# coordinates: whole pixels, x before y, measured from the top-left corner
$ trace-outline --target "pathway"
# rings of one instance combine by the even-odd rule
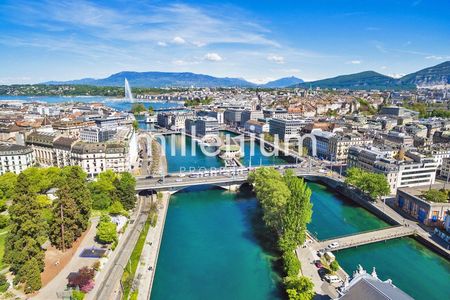
[[[157,223],[155,227],[150,227],[140,259],[140,263],[137,268],[135,282],[137,282],[138,294],[138,299],[150,299],[153,281],[156,270],[158,256],[164,230],[164,226],[169,203],[170,193],[164,193],[163,195],[162,206],[158,213]]]
[[[32,298],[37,300],[42,299],[42,300],[57,299],[57,293],[63,292],[66,288],[67,282],[67,278],[71,272],[77,272],[81,268],[85,266],[91,266],[97,259],[80,257],[81,252],[86,248],[90,248],[96,245],[95,241],[96,229],[99,219],[98,217],[91,219],[91,225],[87,233],[81,243],[78,249],[68,264],[45,286],[34,296]]]

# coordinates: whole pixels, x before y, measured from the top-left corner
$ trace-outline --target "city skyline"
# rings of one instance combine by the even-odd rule
[[[307,81],[369,70],[392,76],[409,73],[450,59],[450,45],[444,42],[450,39],[450,22],[445,13],[450,7],[446,1],[367,1],[363,3],[349,1],[317,1],[313,3],[285,1],[281,4],[275,2],[237,1],[218,2],[204,1],[162,2],[163,1],[126,3],[122,1],[79,1],[75,4],[68,1],[6,1],[1,4],[0,19],[2,39],[0,53],[3,58],[3,67],[0,73],[0,84],[25,83],[37,83],[52,80],[68,80],[88,77],[101,78],[120,71],[146,71],[191,72],[223,77],[242,77],[251,82],[260,83],[287,76],[295,76]]]

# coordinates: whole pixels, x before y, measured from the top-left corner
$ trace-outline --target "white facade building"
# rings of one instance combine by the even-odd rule
[[[30,147],[28,147],[15,144],[0,144],[0,175],[3,175],[5,173],[10,172],[18,174],[34,164],[33,151]]]

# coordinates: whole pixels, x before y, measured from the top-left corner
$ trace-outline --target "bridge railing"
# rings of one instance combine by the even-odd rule
[[[374,229],[367,230],[354,233],[347,234],[319,241],[320,243],[324,243],[331,242],[336,240],[350,237],[355,236],[356,238],[356,236],[368,233],[377,232],[381,232],[387,230],[391,230],[395,228],[401,228],[405,226],[401,225],[395,225],[393,226],[389,226],[384,228]]]

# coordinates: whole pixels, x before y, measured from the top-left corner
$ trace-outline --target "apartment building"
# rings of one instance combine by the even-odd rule
[[[224,123],[233,126],[240,126],[241,124],[241,120],[243,109],[226,109],[224,113]]]
[[[350,147],[355,146],[370,146],[373,144],[373,140],[369,138],[366,138],[362,136],[354,134],[346,134],[344,135],[335,135],[330,138],[329,143],[329,148],[330,158],[332,161],[336,161],[342,163],[347,163],[348,153]]]
[[[26,138],[26,145],[31,147],[33,151],[35,160],[36,164],[37,163],[41,166],[49,167],[50,166],[54,166],[56,161],[55,154],[53,146],[53,142],[57,136],[53,133],[37,132],[36,131],[29,134]]]
[[[400,161],[396,160],[391,157],[389,151],[383,151],[374,147],[368,148],[354,146],[349,148],[348,157],[348,167],[357,167],[366,170],[366,171],[384,174],[387,178],[392,194],[395,194],[398,188],[403,187],[413,187],[434,184],[436,175],[437,163],[433,158],[420,157],[408,158],[406,160]]]
[[[70,166],[71,164],[72,148],[74,144],[79,140],[77,139],[62,136],[54,140],[53,145],[56,160],[55,162],[55,166],[62,168],[66,166]]]
[[[307,123],[304,119],[278,118],[273,118],[269,120],[269,133],[275,136],[277,136],[282,140],[287,140],[295,138],[298,139],[300,138],[300,133],[302,129]]]
[[[185,122],[186,133],[191,135],[195,135],[194,134],[198,137],[202,137],[208,135],[218,135],[219,133],[219,124],[217,120],[217,119],[210,117],[198,117],[195,119],[187,119]]]
[[[0,144],[0,175],[3,175],[5,173],[10,172],[18,174],[34,164],[33,150],[31,147],[23,146],[15,144],[8,144]]]
[[[246,122],[250,120],[256,120],[264,117],[263,112],[260,110],[246,110],[242,112],[241,117],[241,126],[245,126]]]
[[[82,141],[96,143],[101,142],[105,142],[113,138],[117,131],[117,129],[112,127],[96,127],[92,126],[94,127],[86,127],[81,129],[80,132],[80,140]]]

